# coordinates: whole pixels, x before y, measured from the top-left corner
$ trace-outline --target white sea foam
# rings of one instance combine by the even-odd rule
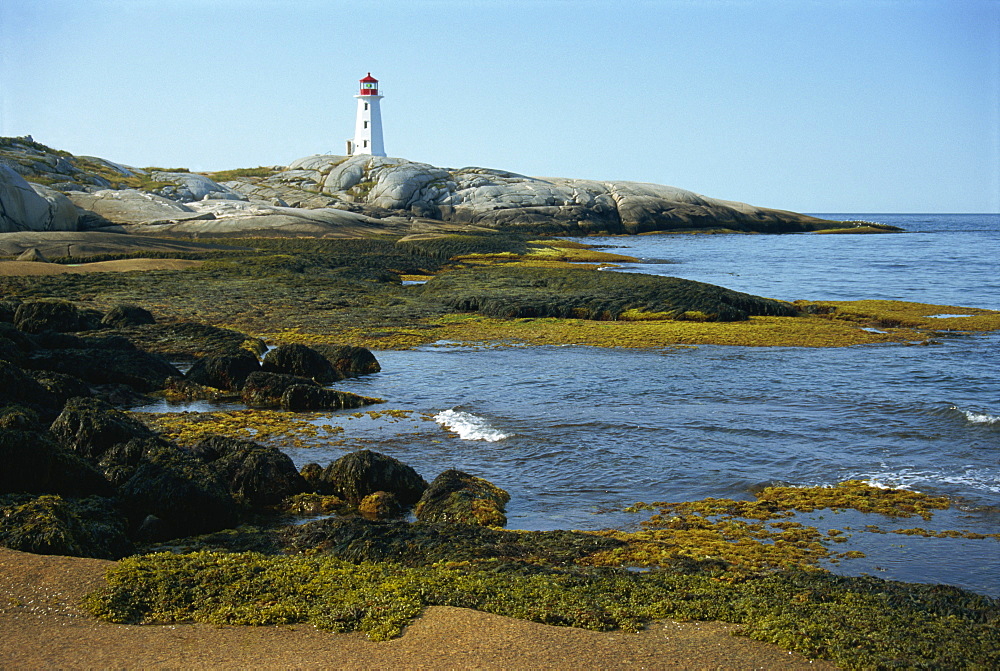
[[[987,424],[991,425],[1000,423],[1000,417],[984,413],[978,413],[959,409],[970,423],[979,424]]]
[[[455,433],[463,440],[479,440],[489,442],[496,442],[508,438],[509,434],[504,433],[491,426],[485,418],[461,410],[449,409],[441,412],[434,416],[434,420],[443,427]]]
[[[887,471],[858,477],[864,482],[874,487],[912,490],[921,491],[929,487],[933,489],[948,485],[993,493],[1000,493],[1000,477],[993,471],[977,468],[966,467],[964,470],[951,472],[911,469],[901,469],[897,471]]]

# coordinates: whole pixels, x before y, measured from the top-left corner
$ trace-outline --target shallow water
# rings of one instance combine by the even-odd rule
[[[822,515],[833,524],[967,529],[982,533],[1000,533],[1000,334],[948,337],[931,346],[886,345],[844,348],[752,348],[708,346],[653,351],[572,347],[477,348],[444,346],[397,352],[376,352],[384,372],[336,384],[338,389],[387,399],[386,408],[412,411],[408,418],[355,416],[341,411],[319,421],[344,425],[346,444],[287,450],[299,466],[312,460],[324,465],[357,446],[377,449],[411,465],[429,480],[446,468],[458,468],[487,479],[510,491],[509,527],[527,529],[635,527],[644,516],[621,511],[635,501],[678,501],[714,497],[751,498],[750,490],[763,483],[818,485],[856,479],[954,497],[962,505],[927,524],[918,518],[896,522],[849,513]],[[647,260],[628,270],[678,276],[781,299],[898,299],[965,307],[1000,308],[1000,215],[843,215],[834,218],[873,220],[903,226],[915,232],[893,235],[697,235],[586,239]],[[856,533],[844,549],[863,549],[869,558],[843,562],[835,570],[911,581],[948,582],[1000,597],[1000,543],[994,540],[943,539]]]

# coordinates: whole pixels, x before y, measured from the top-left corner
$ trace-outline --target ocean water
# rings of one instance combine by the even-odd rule
[[[525,529],[635,528],[645,516],[621,511],[636,501],[686,501],[712,496],[751,499],[751,491],[762,484],[823,485],[854,479],[952,497],[959,504],[927,524],[918,518],[894,522],[826,511],[824,523],[857,528],[874,522],[884,529],[915,527],[1000,533],[1000,334],[945,337],[933,346],[886,345],[842,348],[754,348],[711,346],[656,350],[555,347],[472,348],[443,344],[410,351],[377,352],[383,372],[336,384],[339,389],[387,399],[386,408],[411,411],[407,417],[359,417],[343,411],[319,422],[343,425],[346,445],[287,450],[299,466],[312,460],[325,465],[350,449],[369,447],[409,463],[428,480],[447,468],[458,468],[487,479],[510,491],[509,527]],[[838,214],[828,218],[877,221],[902,226],[908,232],[890,235],[673,235],[584,239],[643,259],[625,270],[694,279],[779,299],[890,299],[1000,310],[1000,215]],[[913,581],[950,583],[1000,597],[1000,541],[853,533],[850,543],[835,550],[861,549],[869,556],[832,567],[839,572]]]

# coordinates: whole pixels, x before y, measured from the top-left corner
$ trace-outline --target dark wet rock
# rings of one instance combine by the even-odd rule
[[[159,446],[150,450],[142,457],[133,474],[118,490],[124,508],[137,525],[149,515],[153,515],[163,521],[160,539],[205,533],[236,525],[238,518],[238,509],[224,482],[211,468],[196,457],[173,446]]]
[[[108,559],[118,559],[135,551],[126,534],[127,521],[108,499],[94,496],[80,499],[69,499],[54,495],[36,496],[12,496],[0,497],[0,544],[16,550],[38,554],[62,555]]]
[[[236,349],[227,354],[204,357],[198,360],[185,375],[186,380],[202,385],[230,391],[237,391],[242,389],[248,377],[253,373],[262,370],[256,355],[245,349]]]
[[[345,377],[353,377],[380,372],[381,368],[375,356],[367,348],[343,345],[315,345],[314,349],[328,359],[339,373]]]
[[[89,348],[80,349],[42,350],[34,352],[29,356],[29,364],[32,368],[48,370],[74,376],[93,384],[124,384],[144,393],[164,388],[168,378],[181,376],[181,372],[161,356],[137,350]]]
[[[91,387],[82,380],[74,376],[45,370],[27,370],[26,373],[40,385],[56,397],[58,405],[63,406],[70,398],[79,397],[88,397],[92,395]]]
[[[111,350],[126,351],[138,351],[139,349],[129,339],[119,335],[87,335],[80,337],[81,347]]]
[[[320,464],[312,462],[303,466],[300,470],[300,474],[306,480],[308,491],[316,492],[323,489],[322,476],[324,469]]]
[[[84,316],[74,304],[63,300],[41,300],[22,303],[15,312],[14,321],[17,328],[28,333],[40,333],[48,330],[60,332],[73,332],[85,330],[88,325]]]
[[[256,447],[260,445],[254,441],[227,437],[220,435],[210,435],[201,439],[187,450],[192,454],[208,464],[215,462],[221,458],[241,449]]]
[[[61,494],[66,496],[111,495],[111,488],[101,473],[88,461],[55,441],[49,434],[34,430],[7,428],[0,430],[0,493],[20,492]]]
[[[321,481],[328,492],[336,495],[355,505],[368,495],[378,491],[392,492],[402,505],[411,505],[417,502],[427,487],[426,481],[411,467],[392,457],[368,450],[360,450],[348,454],[334,462],[324,470]]]
[[[98,467],[113,487],[119,487],[129,480],[134,474],[141,460],[152,450],[159,447],[174,447],[170,442],[159,436],[151,436],[143,438],[133,438],[126,442],[113,445],[103,454],[98,463]]]
[[[157,437],[153,431],[137,420],[114,408],[102,400],[91,398],[75,398],[67,402],[63,410],[53,423],[50,430],[59,442],[66,447],[85,457],[97,460],[101,459],[106,451],[118,443],[125,443],[133,439],[143,439]]]
[[[225,354],[242,347],[250,350],[258,355],[262,355],[266,350],[266,344],[261,340],[237,331],[193,322],[177,322],[165,324],[158,323],[117,328],[114,333],[126,337],[139,348],[148,352],[159,354],[173,361],[191,361],[207,356]]]
[[[50,330],[34,334],[33,339],[36,349],[45,350],[82,349],[88,346],[86,341],[76,335]]]
[[[281,510],[286,513],[301,516],[314,516],[338,514],[348,514],[354,512],[346,502],[336,496],[319,494],[312,492],[305,492],[286,498],[281,505]]]
[[[364,497],[358,504],[358,510],[365,518],[376,520],[380,520],[396,518],[402,515],[404,508],[399,502],[393,493],[378,491]]]
[[[113,328],[117,328],[150,324],[155,324],[155,319],[151,312],[139,306],[133,305],[118,305],[113,308],[104,315],[100,322],[102,326]]]
[[[483,479],[468,474],[458,470],[450,469],[440,474],[430,485],[416,505],[415,512],[417,519],[424,522],[456,523],[485,526],[505,526],[507,521],[505,513],[505,505],[510,499],[508,492]]]
[[[300,344],[285,344],[273,349],[266,354],[261,365],[263,371],[268,372],[292,375],[311,379],[320,384],[332,383],[344,378],[326,357],[310,347]]]
[[[15,317],[17,308],[23,303],[20,299],[12,298],[9,298],[0,300],[0,322],[8,323],[12,323]]]
[[[425,296],[434,298],[456,310],[476,312],[501,319],[550,317],[601,320],[625,320],[651,317],[696,321],[738,321],[753,316],[796,316],[800,312],[791,304],[738,292],[718,286],[683,279],[630,273],[568,269],[487,267],[471,270],[456,270],[436,276],[417,290]]]
[[[58,397],[33,379],[26,371],[6,361],[0,360],[0,406],[13,405],[20,405],[28,407],[38,412],[43,418],[50,420],[58,414],[60,403]]]
[[[383,402],[385,400],[361,396],[356,394],[329,389],[313,385],[296,384],[285,388],[280,400],[280,406],[283,410],[297,412],[325,410],[352,409]]]
[[[8,406],[0,407],[0,428],[42,432],[46,430],[47,426],[42,422],[39,414],[35,411],[19,405]]]
[[[461,524],[409,523],[398,521],[371,521],[361,518],[332,518],[310,522],[285,531],[285,543],[290,551],[317,551],[356,563],[390,561],[412,566],[421,566],[443,561],[448,562],[495,560],[524,564],[567,565],[593,553],[620,547],[624,543],[614,539],[573,531],[519,532]]]
[[[288,456],[277,449],[252,442],[216,436],[212,439],[210,445],[192,450],[199,455],[218,454],[217,458],[209,460],[210,467],[227,485],[235,500],[251,507],[275,505],[287,497],[304,492],[308,486],[305,479],[301,476]]]
[[[248,405],[259,407],[279,407],[285,390],[294,385],[302,385],[319,386],[311,379],[287,374],[259,371],[250,374],[247,378],[242,390],[241,399]]]

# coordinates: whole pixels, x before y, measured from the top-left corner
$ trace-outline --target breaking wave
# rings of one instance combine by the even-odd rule
[[[485,418],[453,408],[438,413],[434,418],[437,423],[446,429],[456,434],[463,440],[477,440],[489,442],[495,442],[511,437],[491,426]]]
[[[984,413],[979,413],[954,407],[954,409],[964,415],[967,421],[973,424],[982,424],[991,425],[1000,424],[1000,417]]]

